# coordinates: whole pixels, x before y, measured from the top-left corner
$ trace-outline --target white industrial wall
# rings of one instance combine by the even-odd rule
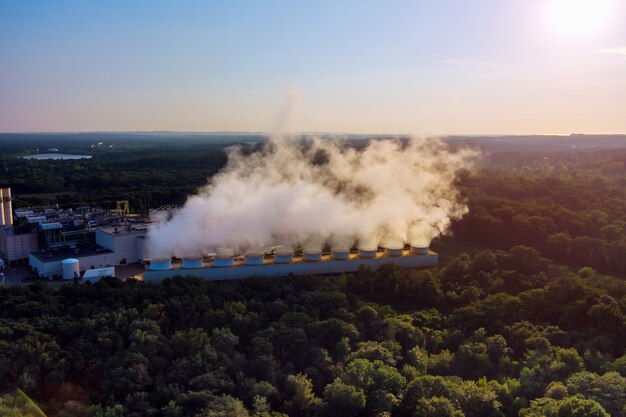
[[[97,244],[112,251],[116,250],[115,249],[115,241],[114,236],[107,233],[101,230],[97,229],[95,235]]]
[[[115,266],[119,264],[120,257],[115,253],[104,253],[87,256],[77,256],[76,259],[78,259],[80,263],[80,270],[83,271],[88,269],[92,269],[106,267]]]
[[[431,252],[427,255],[411,255],[399,257],[381,257],[373,259],[357,259],[338,261],[306,262],[297,262],[289,264],[276,264],[270,263],[262,265],[252,266],[241,265],[232,267],[210,267],[198,269],[174,269],[162,271],[145,270],[144,277],[145,282],[157,282],[176,276],[192,276],[210,280],[227,280],[238,279],[255,276],[268,277],[277,277],[290,275],[313,274],[326,274],[355,272],[362,266],[377,268],[386,263],[393,263],[402,267],[435,267],[438,263],[438,254]]]
[[[116,235],[105,232],[101,230],[96,230],[96,243],[114,252],[118,260],[117,263],[122,259],[126,259],[126,263],[138,262],[143,258],[138,250],[138,241],[141,241],[141,235],[137,233],[121,233]]]
[[[38,247],[37,233],[31,233],[7,236],[4,229],[0,229],[0,251],[2,252],[2,256],[9,262],[15,261],[28,258],[31,251],[36,251]]]
[[[6,247],[7,243],[6,238],[6,231],[4,227],[0,225],[0,258],[6,258]]]
[[[129,234],[125,235],[115,236],[115,254],[119,255],[119,259],[125,258],[127,263],[138,262],[139,258],[137,252],[137,242],[138,238],[137,234]]]
[[[57,274],[61,274],[61,260],[57,261],[43,262],[38,258],[31,254],[29,256],[29,264],[32,269],[36,271],[39,276],[48,277]]]
[[[147,258],[146,250],[145,245],[145,237],[141,236],[137,238],[136,243],[136,251],[137,257],[140,262]]]

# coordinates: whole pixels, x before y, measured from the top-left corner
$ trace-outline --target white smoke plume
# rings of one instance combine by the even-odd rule
[[[240,253],[246,250],[280,245],[319,249],[325,243],[346,247],[357,244],[362,248],[411,243],[417,246],[427,246],[433,238],[446,231],[452,220],[462,217],[468,210],[454,185],[458,171],[471,166],[476,153],[465,148],[453,152],[441,141],[432,139],[388,140],[373,140],[361,151],[340,142],[313,138],[304,142],[283,137],[269,139],[258,152],[245,152],[239,147],[229,148],[227,166],[171,216],[157,215],[148,233],[148,252],[151,257],[196,256],[214,252],[220,247],[229,247]]]

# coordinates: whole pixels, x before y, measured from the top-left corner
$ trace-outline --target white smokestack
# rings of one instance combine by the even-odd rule
[[[2,225],[8,227],[13,227],[12,199],[11,194],[11,188],[5,188],[0,190],[0,198],[2,206]]]
[[[4,198],[3,199],[4,193],[4,189],[2,188],[0,188],[0,226],[4,226],[5,224],[4,204],[3,202]]]
[[[238,146],[229,150],[227,166],[219,173],[196,195],[189,198],[183,207],[174,213],[171,219],[157,217],[149,232],[148,249],[151,257],[175,256],[179,257],[209,252],[214,248],[223,245],[241,252],[249,249],[277,245],[300,245],[307,249],[319,250],[325,242],[350,246],[357,241],[361,244],[375,247],[388,240],[427,246],[433,238],[446,231],[452,219],[460,218],[468,210],[460,200],[454,181],[459,170],[467,168],[476,154],[466,148],[453,152],[440,140],[422,139],[372,141],[361,151],[333,141],[313,139],[304,144],[283,138],[271,138],[260,152],[245,155]]]

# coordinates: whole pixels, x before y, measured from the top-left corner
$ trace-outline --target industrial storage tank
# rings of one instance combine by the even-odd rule
[[[316,262],[321,261],[322,255],[322,254],[321,250],[305,250],[303,254],[303,260],[309,262]]]
[[[169,270],[172,268],[171,258],[156,258],[151,260],[150,265],[150,270],[160,271]]]
[[[332,259],[337,260],[345,260],[349,259],[350,251],[350,249],[346,247],[335,247],[331,249],[331,255]]]
[[[429,246],[413,245],[411,245],[411,252],[412,254],[421,255],[427,255],[429,252]]]
[[[389,246],[389,247],[385,247],[385,255],[389,257],[398,257],[403,255],[404,246]]]
[[[62,278],[65,280],[69,280],[80,277],[79,259],[69,258],[61,261],[62,273]]]
[[[246,253],[244,257],[244,261],[245,265],[262,265],[264,262],[264,253],[262,252],[255,251],[251,251]]]
[[[292,263],[293,261],[293,254],[294,254],[293,250],[285,248],[282,248],[275,251],[274,256],[274,262],[280,264],[285,264]]]
[[[366,246],[364,247],[359,247],[358,252],[358,257],[364,259],[368,259],[375,258],[377,253],[377,248],[375,247],[370,247]]]
[[[187,269],[194,269],[201,268],[204,266],[202,257],[184,257],[183,260],[182,264],[182,268]]]

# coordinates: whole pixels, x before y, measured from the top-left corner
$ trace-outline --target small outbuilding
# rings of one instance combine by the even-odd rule
[[[115,267],[107,267],[103,268],[91,269],[86,270],[83,276],[83,280],[86,282],[88,281],[93,283],[103,278],[110,277],[115,277]]]

